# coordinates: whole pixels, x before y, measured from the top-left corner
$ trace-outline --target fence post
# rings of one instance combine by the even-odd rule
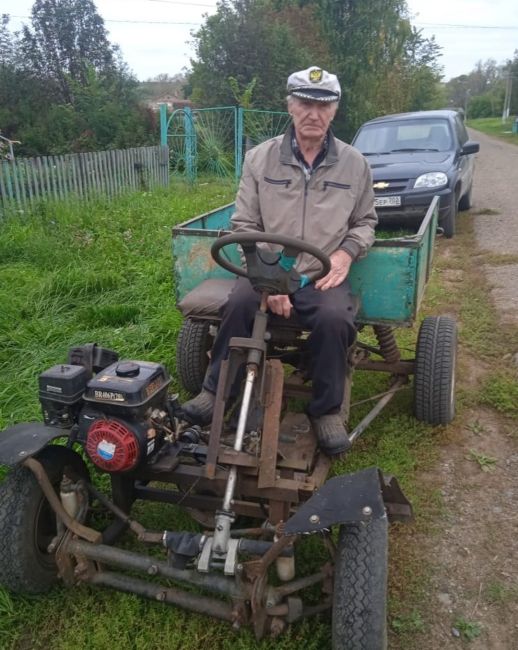
[[[241,107],[237,107],[237,121],[236,136],[235,159],[236,183],[238,183],[242,172],[243,154],[243,147],[244,125],[244,109]]]
[[[185,107],[184,112],[185,147],[185,159],[187,178],[190,183],[194,183],[197,175],[197,153],[196,132],[193,119],[193,113],[189,107]]]
[[[159,104],[160,116],[160,143],[162,146],[167,145],[167,104],[163,103]]]

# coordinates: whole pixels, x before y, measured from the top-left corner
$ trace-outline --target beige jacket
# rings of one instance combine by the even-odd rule
[[[292,151],[290,129],[285,135],[271,139],[252,149],[246,155],[234,213],[232,217],[232,229],[238,232],[259,231],[281,234],[301,239],[317,246],[329,255],[340,248],[346,251],[355,259],[364,256],[374,241],[374,229],[377,223],[370,167],[365,158],[354,148],[329,134],[328,152],[325,158],[311,175],[306,173]],[[308,255],[301,255],[295,268],[301,273],[312,275],[321,265]]]

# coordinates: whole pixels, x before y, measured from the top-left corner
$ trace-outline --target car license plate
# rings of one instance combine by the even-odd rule
[[[375,207],[394,207],[401,206],[401,196],[384,196],[382,197],[375,197],[374,204]]]

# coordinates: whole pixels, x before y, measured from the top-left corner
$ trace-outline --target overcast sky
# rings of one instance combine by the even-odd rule
[[[200,25],[206,13],[214,13],[217,0],[176,0],[95,0],[99,11],[104,19],[112,41],[120,46],[125,60],[139,79],[143,80],[161,73],[174,74],[189,66],[189,60],[193,53],[190,33]],[[514,51],[518,49],[518,23],[517,0],[407,0],[414,25],[423,31],[425,37],[435,36],[438,43],[443,49],[440,61],[443,67],[445,80],[471,71],[477,61],[492,58],[500,64],[513,57]],[[0,12],[12,15],[12,28],[18,28],[30,14],[33,2],[29,0],[0,0]]]

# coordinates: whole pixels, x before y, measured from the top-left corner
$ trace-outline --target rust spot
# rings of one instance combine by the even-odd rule
[[[195,266],[199,270],[207,273],[212,270],[217,266],[210,254],[210,249],[205,242],[200,242],[193,245],[190,249],[188,259],[188,264]]]

